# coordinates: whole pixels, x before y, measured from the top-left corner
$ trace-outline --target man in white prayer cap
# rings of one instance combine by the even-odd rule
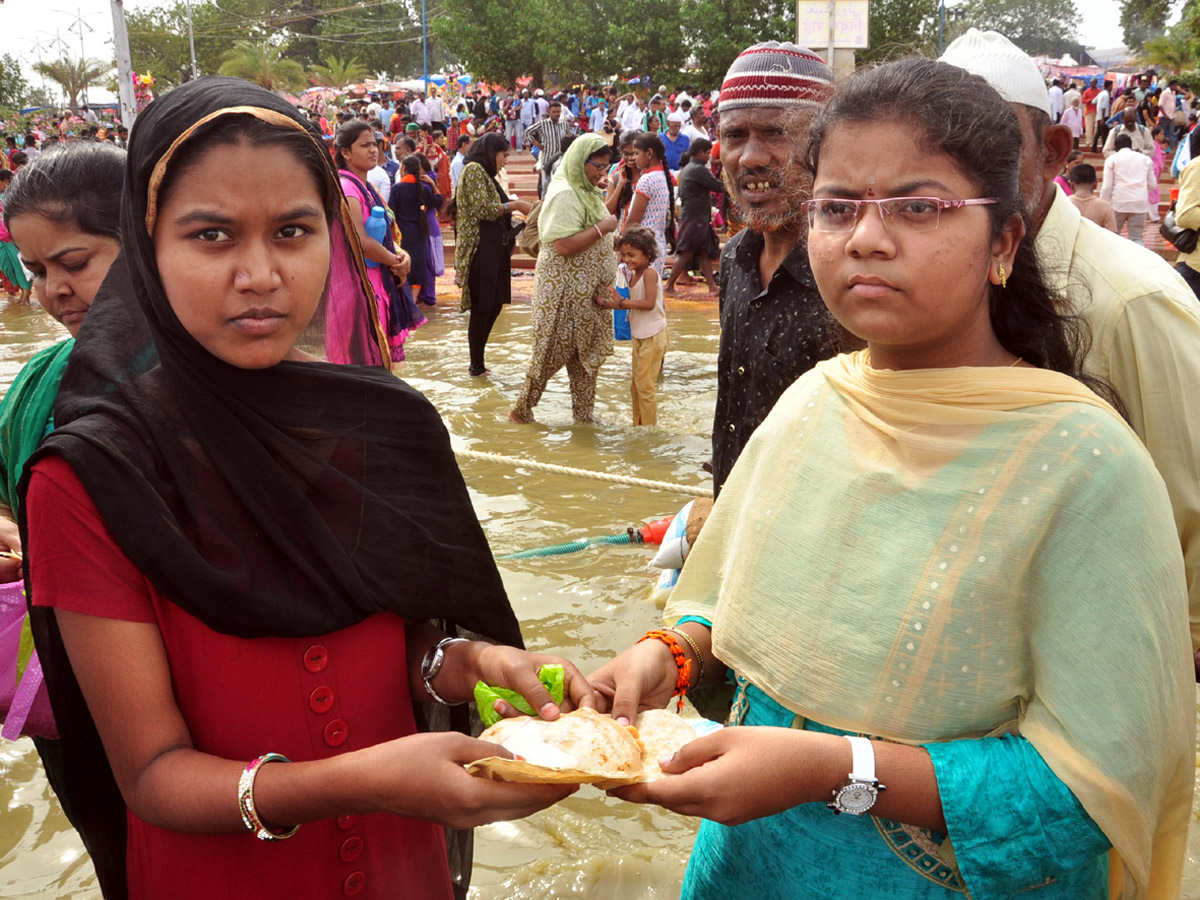
[[[1052,124],[1049,99],[1040,73],[1030,57],[997,32],[981,32],[973,28],[948,46],[941,60],[984,77],[1012,106],[1023,128],[1020,183],[1033,239],[1048,284],[1091,328],[1091,345],[1084,363],[1089,373],[1108,380],[1127,406],[1128,419],[1149,450],[1169,491],[1184,555],[1189,588],[1193,650],[1200,648],[1200,425],[1200,306],[1188,285],[1160,256],[1085,219],[1053,180],[1065,164],[1073,142],[1068,127]],[[1200,681],[1200,652],[1195,657]]]

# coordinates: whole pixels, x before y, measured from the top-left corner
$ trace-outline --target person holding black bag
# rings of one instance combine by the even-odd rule
[[[462,290],[460,310],[470,312],[468,335],[471,375],[477,377],[488,374],[484,361],[484,352],[488,338],[503,306],[511,302],[511,286],[509,262],[514,246],[511,213],[515,210],[528,214],[532,205],[527,201],[510,198],[496,179],[497,172],[504,167],[510,147],[502,134],[488,133],[476,141],[467,153],[455,196],[449,206],[455,225],[456,247],[455,266],[458,270]]]
[[[1176,264],[1176,269],[1200,299],[1200,249],[1197,245],[1198,229],[1200,229],[1200,168],[1189,163],[1181,172],[1178,198],[1165,218],[1162,228],[1163,234],[1181,251]],[[1197,136],[1199,130],[1194,130],[1190,136],[1192,159],[1196,159],[1200,149],[1200,140]],[[1172,223],[1176,231],[1169,238],[1165,232]]]

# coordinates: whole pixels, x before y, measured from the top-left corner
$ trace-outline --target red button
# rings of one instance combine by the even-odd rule
[[[365,874],[361,871],[354,871],[345,880],[343,886],[344,893],[348,896],[354,896],[361,892],[365,886]]]
[[[304,665],[307,670],[314,673],[322,671],[326,667],[329,657],[327,649],[321,645],[312,645],[306,651],[304,657]]]
[[[328,746],[333,747],[341,746],[347,740],[348,734],[348,727],[344,720],[336,719],[329,722],[324,729],[324,739]]]
[[[346,839],[342,844],[339,850],[339,856],[342,861],[348,863],[353,861],[362,853],[364,845],[362,838],[357,836],[353,836]]]
[[[310,695],[309,701],[310,707],[314,713],[321,714],[329,711],[333,705],[334,699],[334,694],[332,688],[328,686],[320,686],[313,691]]]
[[[345,816],[337,817],[336,822],[338,828],[342,830],[347,830],[353,827],[360,817],[357,815],[349,815]]]

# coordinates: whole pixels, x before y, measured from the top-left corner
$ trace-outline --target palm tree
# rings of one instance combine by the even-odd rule
[[[350,84],[360,82],[366,77],[366,70],[357,57],[352,57],[347,61],[333,54],[329,54],[325,59],[324,65],[313,65],[312,70],[312,79],[315,84],[340,90]]]
[[[257,42],[245,40],[237,40],[231,49],[225,52],[219,71],[221,75],[243,78],[271,90],[293,90],[302,87],[305,81],[303,68],[297,61],[282,58],[283,47],[271,45],[268,41]]]
[[[76,61],[64,56],[60,59],[48,62],[36,62],[33,67],[35,71],[60,85],[67,97],[69,106],[72,112],[76,112],[78,98],[88,87],[101,81],[113,69],[113,64],[95,59],[82,58]]]
[[[1160,70],[1176,73],[1192,68],[1196,60],[1196,49],[1190,34],[1176,25],[1165,34],[1145,41],[1142,57],[1148,62],[1154,65]]]

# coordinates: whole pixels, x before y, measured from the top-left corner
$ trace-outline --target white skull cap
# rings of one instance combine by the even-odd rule
[[[995,31],[982,31],[970,28],[947,47],[940,60],[982,77],[1010,103],[1018,103],[1039,109],[1050,116],[1050,105],[1045,81],[1033,60],[1006,37]]]

